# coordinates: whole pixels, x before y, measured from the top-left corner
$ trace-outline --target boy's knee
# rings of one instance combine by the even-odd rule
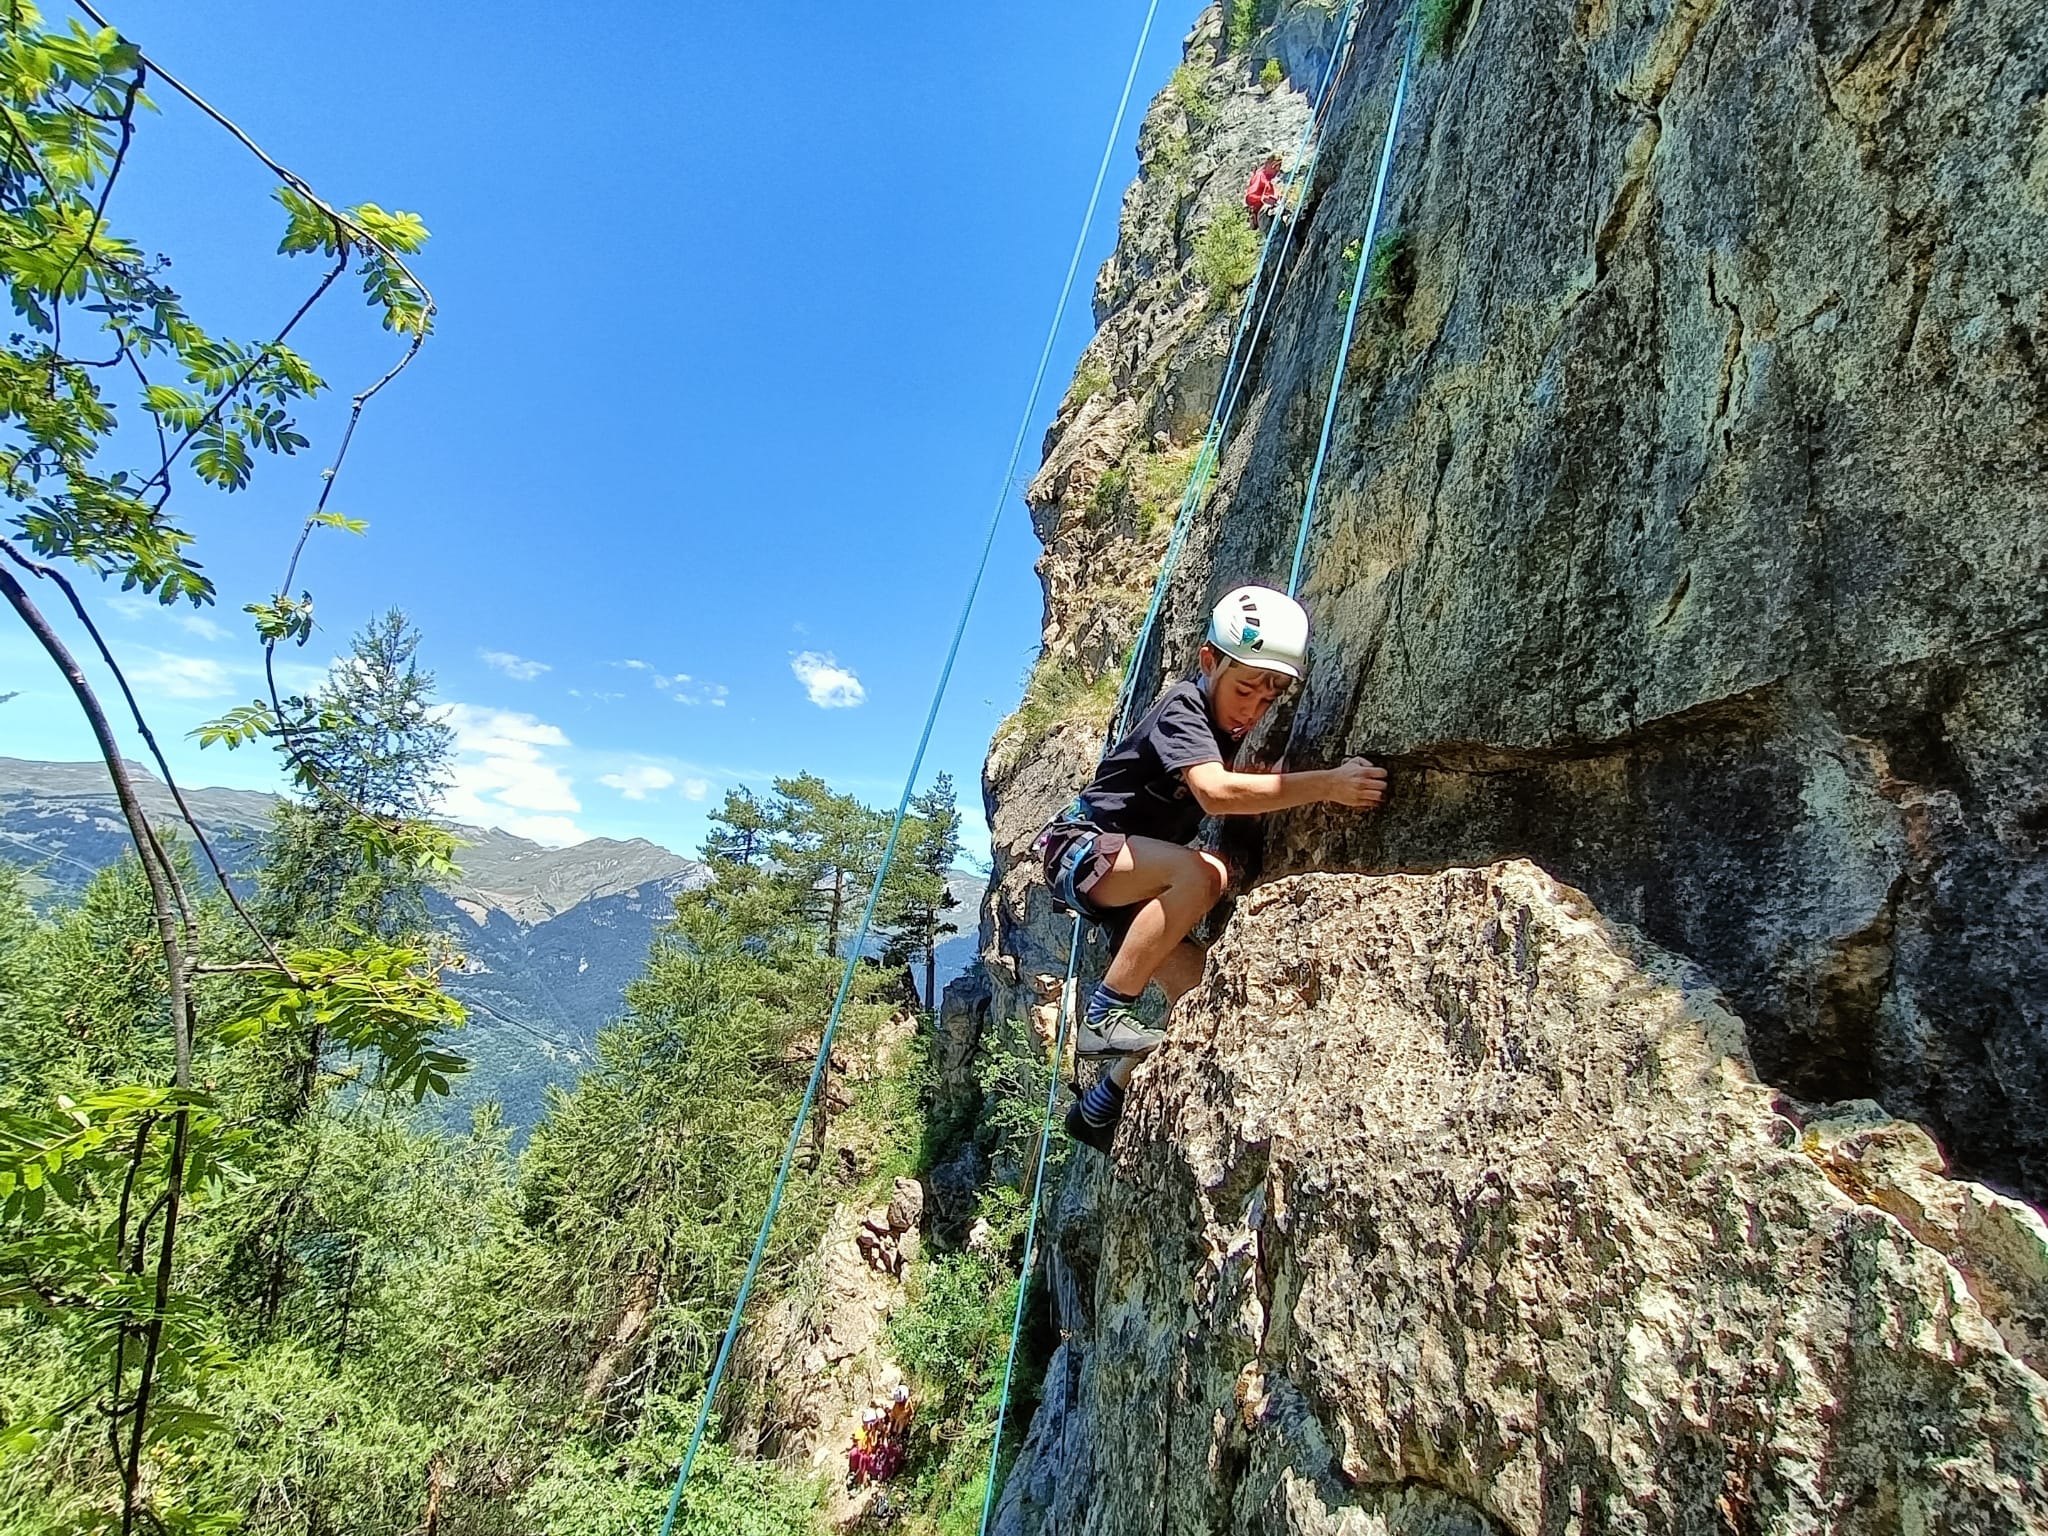
[[[1211,904],[1222,897],[1229,884],[1229,868],[1221,858],[1210,852],[1202,851],[1197,854],[1204,871],[1206,893]]]

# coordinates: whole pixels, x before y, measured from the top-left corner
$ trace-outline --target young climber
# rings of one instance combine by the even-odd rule
[[[1245,192],[1245,202],[1252,227],[1256,230],[1263,230],[1267,220],[1281,204],[1281,193],[1277,184],[1284,163],[1282,155],[1275,153],[1269,156],[1252,175]]]
[[[1200,979],[1205,951],[1186,937],[1221,897],[1229,872],[1215,853],[1193,847],[1204,815],[1252,815],[1322,802],[1372,810],[1386,794],[1387,773],[1360,757],[1328,769],[1297,772],[1237,772],[1227,766],[1242,740],[1305,667],[1309,619],[1298,603],[1279,591],[1250,585],[1230,591],[1216,604],[1199,658],[1200,680],[1178,682],[1104,757],[1087,789],[1041,834],[1036,844],[1055,900],[1106,930],[1113,960],[1077,1024],[1077,1055],[1121,1058],[1067,1113],[1066,1129],[1077,1141],[1107,1152],[1134,1066],[1163,1036],[1143,1024],[1135,1003],[1155,979],[1173,1001]]]

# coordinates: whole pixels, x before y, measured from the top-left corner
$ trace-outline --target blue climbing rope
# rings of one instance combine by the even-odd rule
[[[662,1536],[671,1536],[687,1483],[708,1425],[712,1407],[739,1332],[745,1306],[761,1264],[804,1130],[829,1063],[831,1046],[867,940],[883,886],[897,848],[908,807],[989,559],[1068,304],[1160,2],[1150,0],[1059,296],[968,589],[904,785],[884,849],[798,1111],[783,1152],[769,1202],[725,1330],[660,1530]]]
[[[993,1511],[997,1482],[997,1459],[1001,1448],[1003,1422],[1007,1414],[1024,1314],[1032,1275],[1044,1172],[1049,1150],[1053,1112],[1060,1080],[1059,1065],[1063,1057],[1081,946],[1083,919],[1076,915],[1070,942],[1069,962],[1062,987],[1058,1021],[1053,1044],[1045,1111],[1032,1172],[1032,1192],[1013,1316],[1013,1324],[999,1399],[978,1536],[987,1536]]]
[[[1257,342],[1264,333],[1282,272],[1261,293],[1264,275],[1278,238],[1283,269],[1298,221],[1275,219],[1267,231],[1204,437],[1186,486],[1148,609],[1129,653],[1103,751],[1125,731],[1145,650],[1157,622],[1169,580],[1235,411]],[[997,1407],[978,1536],[987,1536],[994,1510],[1003,1435],[1035,1257],[1036,1239],[1059,1075],[1072,1014],[1084,919],[1075,916],[1052,1051],[1046,1104],[1032,1172],[1030,1201],[1011,1332]],[[1299,186],[1311,188],[1322,145],[1321,131],[1331,91],[1349,55],[1361,0],[1347,0],[1339,31],[1295,152]]]
[[[1167,588],[1226,438],[1259,338],[1263,335],[1299,224],[1298,218],[1275,219],[1269,225],[1204,437],[1185,488],[1148,608],[1131,647],[1108,734],[1110,745],[1128,728],[1144,653],[1157,623]],[[1295,151],[1296,183],[1305,190],[1311,187],[1322,148],[1322,129],[1334,86],[1347,63],[1362,0],[1347,0],[1334,45]],[[1276,238],[1280,246],[1280,262],[1271,284],[1263,283]]]
[[[1332,382],[1327,397],[1316,454],[1303,505],[1287,588],[1289,596],[1297,594],[1321,478],[1332,438],[1334,422],[1362,296],[1369,277],[1395,146],[1398,138],[1419,32],[1419,8],[1411,15],[1409,31],[1380,158],[1372,201],[1363,237]]]

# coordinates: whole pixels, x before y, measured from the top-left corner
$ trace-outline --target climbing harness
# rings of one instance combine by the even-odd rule
[[[809,1079],[781,1158],[771,1195],[714,1363],[660,1529],[661,1536],[671,1536],[688,1480],[708,1425],[712,1407],[739,1332],[746,1302],[759,1270],[808,1118],[830,1061],[833,1040],[870,933],[873,918],[900,839],[909,804],[994,543],[1068,304],[1160,2],[1150,0],[1044,345],[988,523],[983,543],[902,791],[883,853],[827,1020]]]
[[[1419,9],[1411,9],[1403,54],[1335,369],[1326,401],[1318,447],[1302,509],[1287,593],[1296,596],[1319,486],[1333,432],[1336,409],[1379,224],[1414,61],[1419,27]],[[1235,344],[1211,421],[1182,502],[1148,609],[1129,653],[1108,739],[1112,744],[1127,725],[1137,680],[1177,560],[1249,366],[1249,351],[1241,359]],[[1011,1335],[987,1473],[979,1536],[987,1536],[994,1508],[996,1476],[1033,1263],[1045,1164],[1058,1085],[1057,1070],[1051,1076],[1033,1173],[1031,1197]],[[1052,1059],[1057,1064],[1066,1041],[1084,920],[1076,911]],[[1332,63],[1348,55],[1359,8],[1352,0]],[[1317,134],[1307,176],[1320,153],[1322,114],[1328,99],[1320,99],[1309,128]],[[1254,340],[1263,331],[1277,279],[1259,308]],[[1258,286],[1256,277],[1238,333],[1242,342]],[[1326,74],[1325,90],[1334,77]]]

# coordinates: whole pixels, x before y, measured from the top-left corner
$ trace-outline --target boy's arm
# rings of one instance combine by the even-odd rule
[[[1374,809],[1385,799],[1387,772],[1362,758],[1352,758],[1333,768],[1293,772],[1253,773],[1233,771],[1218,761],[1195,764],[1183,770],[1184,779],[1205,813],[1212,815],[1252,815],[1326,802],[1362,809]]]

